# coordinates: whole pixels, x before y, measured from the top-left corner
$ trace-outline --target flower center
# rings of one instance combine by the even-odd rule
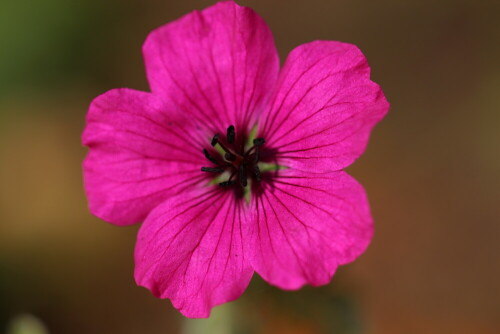
[[[221,140],[220,135],[216,133],[211,142],[211,146],[217,149],[222,153],[218,159],[209,153],[207,149],[203,150],[205,157],[211,162],[217,166],[213,167],[202,167],[200,171],[212,173],[219,173],[229,172],[229,179],[217,184],[221,187],[241,186],[243,188],[247,186],[249,178],[257,182],[261,182],[261,172],[258,165],[259,159],[259,152],[260,148],[266,141],[262,138],[254,138],[252,144],[254,145],[248,149],[245,149],[244,140],[237,141],[234,125],[230,125],[227,129],[226,137],[225,141]]]

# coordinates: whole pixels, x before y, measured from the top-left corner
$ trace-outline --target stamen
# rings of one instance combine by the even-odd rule
[[[259,182],[261,181],[261,174],[260,169],[257,164],[256,166],[255,164],[254,169],[254,174],[258,183]]]
[[[222,168],[215,168],[207,167],[203,167],[202,166],[201,171],[205,172],[220,173],[224,172],[224,169]]]
[[[247,185],[247,179],[245,167],[244,165],[240,165],[239,170],[239,178],[240,184],[243,188],[244,187]]]
[[[220,182],[218,185],[221,187],[228,187],[234,184],[235,182],[236,181],[229,180],[228,181]]]
[[[231,144],[234,142],[235,136],[235,129],[233,125],[230,125],[227,129],[227,134],[226,138],[228,143]]]
[[[205,149],[203,149],[203,152],[206,158],[213,163],[217,165],[218,165],[218,163],[216,159],[210,155],[208,151]]]
[[[211,145],[214,146],[218,144],[225,152],[230,152],[230,151],[224,144],[219,141],[219,134],[216,134],[213,138],[211,142]]]
[[[263,138],[257,138],[253,140],[253,144],[256,146],[261,146],[265,143],[265,139]]]
[[[257,147],[256,150],[256,151],[254,155],[254,164],[256,164],[259,160],[259,151]]]
[[[226,160],[230,161],[234,161],[236,160],[236,156],[233,154],[229,152],[226,152],[224,156]]]
[[[213,140],[212,138],[211,145],[214,147],[218,142],[218,140],[219,134],[215,134],[217,135],[214,135]]]
[[[221,141],[218,132],[212,139],[210,144],[214,147],[218,144],[217,150],[221,156],[213,157],[207,149],[203,149],[203,153],[209,161],[217,166],[211,167],[201,167],[201,171],[212,173],[220,173],[229,172],[230,176],[226,181],[217,183],[221,187],[229,187],[235,185],[244,188],[249,184],[248,178],[259,183],[262,179],[262,173],[258,165],[261,152],[261,146],[265,144],[265,138],[257,138],[253,139],[253,146],[249,149],[245,151],[243,146],[236,145],[236,140],[235,127],[231,124],[227,129],[226,138]]]

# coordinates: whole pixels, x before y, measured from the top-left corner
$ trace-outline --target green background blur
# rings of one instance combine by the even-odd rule
[[[367,189],[376,223],[376,235],[368,251],[353,264],[340,268],[330,285],[318,289],[306,288],[298,292],[283,292],[266,285],[257,276],[240,300],[215,309],[211,320],[185,320],[167,301],[155,299],[147,290],[135,286],[133,278],[133,251],[137,226],[120,228],[105,223],[89,214],[82,187],[81,164],[87,150],[79,144],[86,110],[93,97],[117,86],[148,90],[141,53],[141,45],[149,31],[194,9],[202,9],[215,1],[0,0],[0,334],[38,334],[50,332],[55,334],[146,333],[336,333],[341,334],[500,333],[500,7],[498,1],[422,0],[328,0],[270,0],[238,1],[257,10],[272,28],[282,59],[295,46],[315,39],[338,40],[360,46],[372,66],[372,79],[381,84],[392,106],[389,115],[375,130],[366,154],[348,169]]]

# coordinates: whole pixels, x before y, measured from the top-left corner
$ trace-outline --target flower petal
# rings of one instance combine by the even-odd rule
[[[370,69],[364,56],[356,46],[332,41],[317,41],[299,46],[290,53],[280,75],[277,89],[261,127],[261,136],[265,138],[268,146],[276,150],[280,164],[299,169],[311,171],[332,171],[339,170],[351,164],[365,149],[371,129],[388,111],[389,105],[380,87],[369,79]]]
[[[162,101],[156,98],[152,94],[126,89],[116,89],[99,96],[92,102],[87,115],[87,125],[83,134],[83,144],[89,147],[89,152],[83,164],[84,174],[84,182],[91,212],[95,215],[109,222],[119,225],[126,225],[143,220],[152,209],[170,195],[174,194],[193,182],[198,182],[204,177],[200,171],[200,166],[206,162],[201,149],[195,149],[199,136],[192,130],[186,129],[189,123],[168,114],[172,110]],[[174,116],[179,113],[171,112]]]
[[[373,230],[368,201],[362,186],[346,173],[342,171],[320,174],[310,174],[289,170],[284,170],[274,177],[271,184],[264,184],[267,188],[255,199],[256,216],[252,234],[252,264],[256,272],[270,283],[284,289],[296,289],[305,284],[318,285],[327,284],[338,266],[352,261],[364,251],[372,238]]]
[[[231,1],[219,3],[202,11],[195,11],[150,33],[143,47],[148,79],[153,93],[166,97],[176,102],[181,109],[202,123],[207,124],[214,133],[225,129],[231,124],[236,126],[237,133],[251,125],[251,120],[267,98],[271,89],[275,85],[279,67],[279,61],[272,34],[265,22],[251,9],[239,6]]]
[[[246,253],[245,229],[248,225],[246,211],[241,202],[236,200],[233,192],[220,190],[217,186],[200,190],[195,193],[185,194],[168,200],[153,211],[147,218],[139,231],[135,254],[135,276],[137,284],[149,288],[156,297],[171,299],[173,305],[183,314],[188,317],[208,317],[212,307],[238,298],[249,284],[253,271],[247,261]]]

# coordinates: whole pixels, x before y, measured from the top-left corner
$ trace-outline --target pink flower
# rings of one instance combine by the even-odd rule
[[[84,163],[85,186],[91,213],[113,224],[124,225],[144,221],[139,233],[135,253],[135,277],[137,284],[149,288],[156,297],[169,299],[186,317],[208,317],[212,307],[236,299],[244,292],[255,271],[271,284],[284,289],[297,289],[306,284],[317,286],[329,283],[338,266],[351,262],[365,250],[373,234],[372,219],[363,187],[342,170],[360,156],[366,147],[371,129],[386,114],[389,106],[379,86],[369,79],[370,69],[363,54],[353,45],[331,41],[316,41],[299,46],[291,52],[281,70],[272,35],[264,21],[253,10],[223,1],[200,12],[193,12],[152,32],[142,46],[151,93],[127,89],[111,90],[96,98],[89,109],[82,142],[90,149]]]

